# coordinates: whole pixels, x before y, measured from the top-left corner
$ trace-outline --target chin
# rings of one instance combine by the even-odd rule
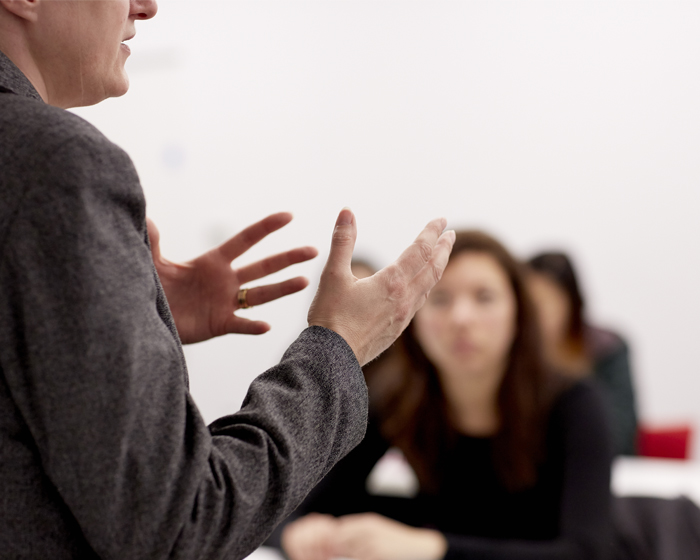
[[[128,79],[125,84],[120,88],[117,89],[110,95],[107,97],[120,97],[124,95],[128,92],[129,88],[129,84]]]
[[[129,77],[123,69],[122,72],[118,79],[116,80],[112,88],[110,88],[110,94],[106,97],[120,97],[127,93],[129,89],[130,84]]]
[[[91,104],[95,104],[107,99],[110,98],[120,97],[127,93],[130,87],[130,83],[128,75],[122,63],[115,67],[109,75],[103,77],[101,90]]]

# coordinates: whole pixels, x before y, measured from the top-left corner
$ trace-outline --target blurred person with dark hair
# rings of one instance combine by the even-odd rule
[[[589,325],[586,320],[584,300],[571,259],[563,252],[545,252],[532,257],[528,262],[531,271],[528,277],[528,283],[539,314],[546,356],[553,366],[564,373],[576,378],[591,376],[601,384],[609,407],[616,454],[634,455],[636,450],[637,418],[628,344],[620,335],[611,331]]]
[[[610,515],[610,440],[601,398],[591,383],[553,374],[543,360],[536,314],[527,289],[522,267],[499,242],[479,231],[459,231],[445,273],[380,370],[369,378],[370,422],[365,440],[332,470],[280,531],[282,548],[292,560],[326,560],[333,557],[348,557],[360,560],[437,560],[441,558],[520,559],[608,559],[612,531]],[[413,497],[378,495],[368,482],[375,468],[390,448],[399,448],[418,479],[418,491]]]

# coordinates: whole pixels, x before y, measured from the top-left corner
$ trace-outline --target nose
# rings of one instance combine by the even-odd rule
[[[455,325],[463,326],[471,323],[474,318],[475,309],[474,304],[469,298],[458,298],[453,304],[450,315],[451,322]]]
[[[157,0],[131,0],[131,17],[140,20],[145,20],[153,18],[156,14],[158,10]]]

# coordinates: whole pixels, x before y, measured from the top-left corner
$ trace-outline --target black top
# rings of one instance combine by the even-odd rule
[[[599,383],[610,414],[613,440],[613,449],[615,454],[636,455],[637,419],[633,378],[630,361],[630,352],[627,342],[619,335],[611,331],[595,327],[586,326],[585,337],[587,349],[593,360],[593,377]]]
[[[562,394],[554,404],[547,425],[546,458],[540,466],[536,484],[527,490],[511,493],[502,486],[493,469],[491,458],[492,439],[462,436],[454,450],[442,480],[442,490],[434,497],[419,493],[415,499],[370,495],[366,488],[366,480],[373,467],[389,448],[389,443],[383,439],[375,424],[371,422],[365,440],[335,467],[295,513],[295,518],[313,511],[338,515],[373,511],[413,526],[434,528],[443,532],[447,538],[449,546],[446,558],[517,560],[577,559],[596,560],[608,557],[611,539],[610,502],[610,440],[600,395],[589,382],[580,382]]]

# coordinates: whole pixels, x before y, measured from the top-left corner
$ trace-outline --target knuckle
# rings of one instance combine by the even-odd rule
[[[410,319],[412,311],[412,306],[409,302],[403,301],[397,305],[396,312],[396,318],[398,323],[402,325],[408,320]]]
[[[440,280],[443,274],[444,270],[444,268],[440,266],[433,266],[432,269],[432,276],[435,284]]]
[[[392,275],[387,282],[387,289],[390,298],[397,300],[402,300],[406,291],[406,283],[404,279],[397,275]]]
[[[337,245],[346,245],[354,243],[354,237],[349,233],[341,229],[337,229],[333,234],[333,243]]]
[[[415,243],[419,254],[423,262],[427,262],[430,258],[432,256],[433,248],[431,244],[423,240],[419,240],[415,242]]]

